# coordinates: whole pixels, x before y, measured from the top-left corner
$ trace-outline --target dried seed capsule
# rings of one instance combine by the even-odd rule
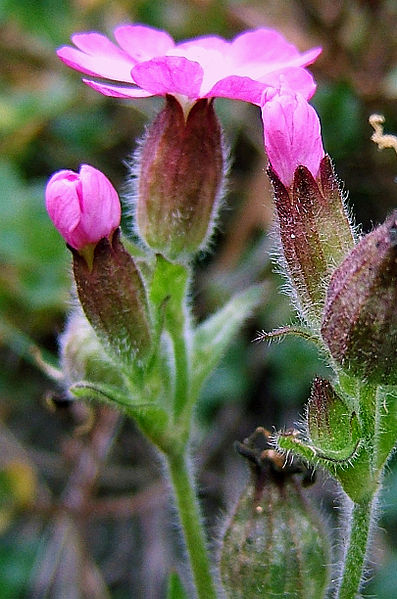
[[[238,445],[238,450],[252,462],[253,479],[243,492],[227,527],[221,553],[221,573],[223,585],[230,599],[261,599],[265,597],[300,599],[322,599],[328,583],[329,548],[327,535],[318,516],[303,493],[301,483],[294,478],[297,473],[304,473],[303,484],[311,482],[312,472],[296,460],[286,462],[286,457],[268,447],[268,433],[259,428],[246,443]],[[265,449],[252,448],[252,439],[263,433]]]

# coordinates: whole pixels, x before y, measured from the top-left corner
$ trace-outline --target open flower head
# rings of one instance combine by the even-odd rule
[[[301,53],[278,32],[270,29],[262,28],[242,33],[230,42],[218,36],[205,36],[176,44],[168,33],[148,26],[124,24],[113,30],[117,45],[100,33],[92,32],[73,34],[72,39],[75,47],[65,46],[58,49],[58,56],[67,65],[90,76],[110,80],[111,84],[99,82],[89,79],[82,79],[85,83],[104,95],[122,98],[135,98],[170,94],[178,98],[181,103],[189,105],[202,98],[223,97],[245,101],[259,105],[264,91],[268,87],[278,87],[281,82],[299,92],[306,98],[310,98],[315,90],[315,84],[311,75],[304,67],[314,62],[322,49],[317,48]]]
[[[266,150],[271,166],[283,184],[288,188],[292,183],[294,174],[298,166],[306,166],[315,179],[318,173],[321,161],[325,154],[322,142],[320,121],[316,112],[301,94],[293,92],[289,89],[266,89],[262,101],[262,115],[264,130],[264,141]]]
[[[104,174],[90,165],[82,164],[79,173],[69,170],[62,170],[55,173],[50,179],[46,188],[46,205],[48,213],[55,226],[69,245],[75,249],[80,250],[90,244],[97,243],[100,239],[109,237],[120,224],[121,212],[119,197],[113,186]]]

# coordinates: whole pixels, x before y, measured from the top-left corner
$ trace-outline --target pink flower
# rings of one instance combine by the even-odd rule
[[[318,174],[320,163],[325,154],[322,142],[320,121],[316,112],[313,107],[309,105],[303,96],[288,89],[274,89],[265,91],[262,101],[262,115],[264,130],[264,142],[269,161],[273,169],[286,187],[291,185],[296,168],[301,165],[306,166],[315,178]]]
[[[69,170],[62,170],[55,173],[49,180],[46,190],[46,205],[49,215],[55,226],[69,245],[78,250],[89,244],[97,243],[101,239],[109,236],[120,225],[121,211],[119,198],[115,189],[103,173],[89,165],[81,165],[79,174]]]
[[[305,98],[310,98],[315,90],[315,84],[311,75],[304,67],[312,63],[321,52],[321,48],[314,48],[302,54],[280,34],[274,30],[262,28],[240,34],[230,42],[218,36],[206,36],[176,44],[169,34],[163,31],[142,25],[119,25],[114,32],[118,46],[100,33],[93,32],[74,34],[72,40],[76,47],[64,46],[56,53],[65,64],[88,75],[127,84],[123,86],[97,82],[90,79],[82,79],[86,84],[105,95],[122,98],[134,98],[172,94],[183,104],[188,105],[201,98],[224,97],[260,104],[263,92],[268,86],[277,87],[282,84],[300,92]]]

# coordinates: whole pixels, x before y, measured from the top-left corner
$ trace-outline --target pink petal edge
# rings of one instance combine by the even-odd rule
[[[154,94],[142,89],[134,87],[127,87],[119,86],[108,84],[104,84],[94,81],[83,78],[82,81],[87,85],[96,91],[104,95],[109,97],[113,97],[125,99],[143,98],[152,96],[156,94]]]

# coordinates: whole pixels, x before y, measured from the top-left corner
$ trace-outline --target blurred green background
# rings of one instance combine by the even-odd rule
[[[40,347],[44,357],[56,365],[57,335],[62,331],[70,300],[70,259],[63,242],[46,215],[42,198],[46,179],[56,170],[88,163],[104,171],[122,193],[127,174],[126,164],[148,122],[162,104],[158,98],[132,102],[103,97],[80,83],[80,77],[59,62],[54,51],[76,31],[98,30],[109,34],[119,22],[139,22],[166,29],[178,40],[211,32],[230,38],[242,30],[262,26],[276,27],[303,51],[315,45],[323,46],[323,54],[312,68],[319,89],[313,101],[322,119],[325,146],[347,191],[353,214],[366,232],[396,206],[397,157],[391,149],[380,153],[371,141],[368,117],[373,111],[386,115],[386,131],[397,133],[397,48],[396,44],[397,8],[395,0],[306,1],[156,0],[70,0],[0,0],[0,561],[0,599],[35,598],[162,599],[167,579],[180,551],[156,455],[132,425],[95,406],[67,403],[52,381],[41,372],[31,347]],[[259,109],[242,103],[218,100],[216,105],[233,156],[227,202],[211,254],[197,260],[193,294],[195,316],[201,320],[236,291],[255,281],[266,281],[263,307],[237,338],[207,385],[200,401],[196,434],[197,468],[207,523],[213,531],[244,480],[245,466],[233,452],[233,440],[245,438],[257,426],[289,426],[300,417],[314,376],[325,369],[314,351],[302,340],[289,340],[270,346],[251,343],[257,329],[269,330],[292,320],[288,299],[280,293],[281,282],[270,265],[271,192],[266,177]],[[397,467],[393,460],[381,500],[385,512],[374,538],[370,582],[365,596],[393,599],[397,592]],[[325,513],[332,508],[333,485],[317,483],[312,495]],[[82,501],[71,506],[71,489],[82,489]],[[98,470],[93,473],[84,466],[93,462]]]

